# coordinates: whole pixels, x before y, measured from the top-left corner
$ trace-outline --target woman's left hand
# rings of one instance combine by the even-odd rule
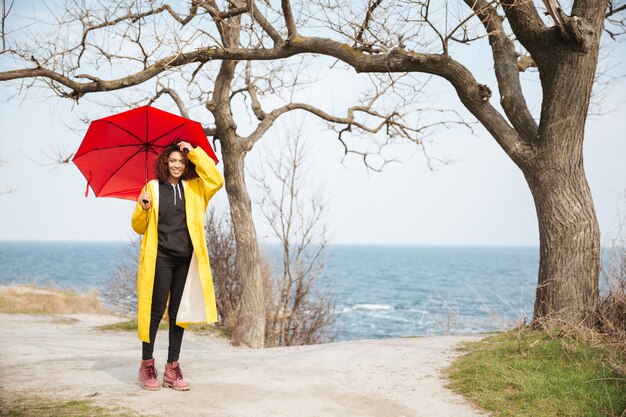
[[[180,141],[175,145],[179,146],[181,152],[184,152],[185,150],[188,152],[194,151],[192,150],[194,149],[193,146],[189,143],[184,141]]]

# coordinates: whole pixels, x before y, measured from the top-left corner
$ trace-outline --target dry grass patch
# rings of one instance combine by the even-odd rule
[[[93,400],[81,400],[50,398],[44,398],[25,393],[15,392],[9,392],[0,388],[0,416],[13,417],[81,417],[140,417],[140,415],[118,407],[112,408],[98,406],[94,405]]]
[[[52,314],[53,313],[67,314],[76,313],[88,313],[101,314],[106,311],[98,299],[98,295],[96,291],[91,291],[85,294],[81,294],[71,291],[66,290],[46,289],[33,286],[0,286],[0,313]]]
[[[228,335],[223,331],[223,329],[213,324],[197,324],[190,324],[188,330],[199,335],[208,336],[213,336],[227,340],[229,339]],[[106,331],[137,331],[137,327],[138,325],[137,320],[129,320],[100,326],[96,329]],[[159,325],[159,330],[169,330],[169,323],[167,319],[164,319]]]

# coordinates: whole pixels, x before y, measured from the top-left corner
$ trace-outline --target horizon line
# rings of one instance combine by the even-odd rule
[[[327,242],[327,246],[407,246],[438,247],[518,247],[539,248],[539,244],[520,244],[476,243],[392,243],[386,242],[382,243],[370,242]],[[118,243],[122,244],[129,243],[131,240],[84,240],[62,239],[4,239],[0,238],[0,243],[111,243],[113,244]],[[258,245],[280,245],[280,242],[268,241],[261,241]]]

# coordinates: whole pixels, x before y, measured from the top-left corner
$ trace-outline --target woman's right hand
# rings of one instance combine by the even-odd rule
[[[148,192],[145,191],[140,194],[139,198],[139,202],[141,203],[143,210],[147,211],[150,209],[151,205],[150,196]]]

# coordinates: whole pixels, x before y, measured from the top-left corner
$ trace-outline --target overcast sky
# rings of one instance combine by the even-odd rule
[[[539,245],[535,210],[530,193],[521,173],[487,133],[478,126],[473,135],[465,129],[443,130],[425,146],[430,156],[454,159],[453,163],[430,170],[422,153],[413,145],[398,146],[389,153],[403,161],[386,166],[382,173],[367,171],[358,158],[348,158],[342,162],[342,148],[324,125],[309,117],[304,121],[307,140],[311,147],[311,180],[323,185],[328,199],[327,216],[331,243],[370,244],[472,245]],[[0,189],[13,188],[15,192],[0,195],[0,240],[48,240],[125,241],[131,237],[130,218],[134,205],[128,201],[84,196],[86,182],[74,164],[39,166],[49,162],[45,156],[57,149],[65,153],[75,152],[87,128],[77,123],[76,107],[69,101],[47,98],[22,102],[18,99],[8,99],[15,91],[0,82],[0,157],[4,162],[0,167]],[[626,140],[626,108],[624,104],[625,80],[616,80],[604,100],[604,109],[617,109],[605,115],[590,118],[587,125],[584,155],[585,167],[595,203],[604,243],[616,230],[620,220],[626,216]],[[355,78],[353,70],[340,70],[313,92],[311,98],[334,103],[342,96],[341,89]],[[272,145],[274,140],[285,128],[280,123],[255,148],[248,157],[249,165],[257,164],[261,148]],[[260,240],[271,240],[269,230],[257,215],[257,229]],[[83,113],[104,112],[84,99],[77,108]],[[226,200],[225,191],[221,191],[211,203],[223,207]],[[441,88],[440,94],[450,100],[457,100],[452,89]],[[477,59],[492,62],[487,50],[478,50]],[[623,47],[615,52],[625,54]],[[493,90],[498,88],[487,80]],[[77,132],[67,126],[79,127]]]

